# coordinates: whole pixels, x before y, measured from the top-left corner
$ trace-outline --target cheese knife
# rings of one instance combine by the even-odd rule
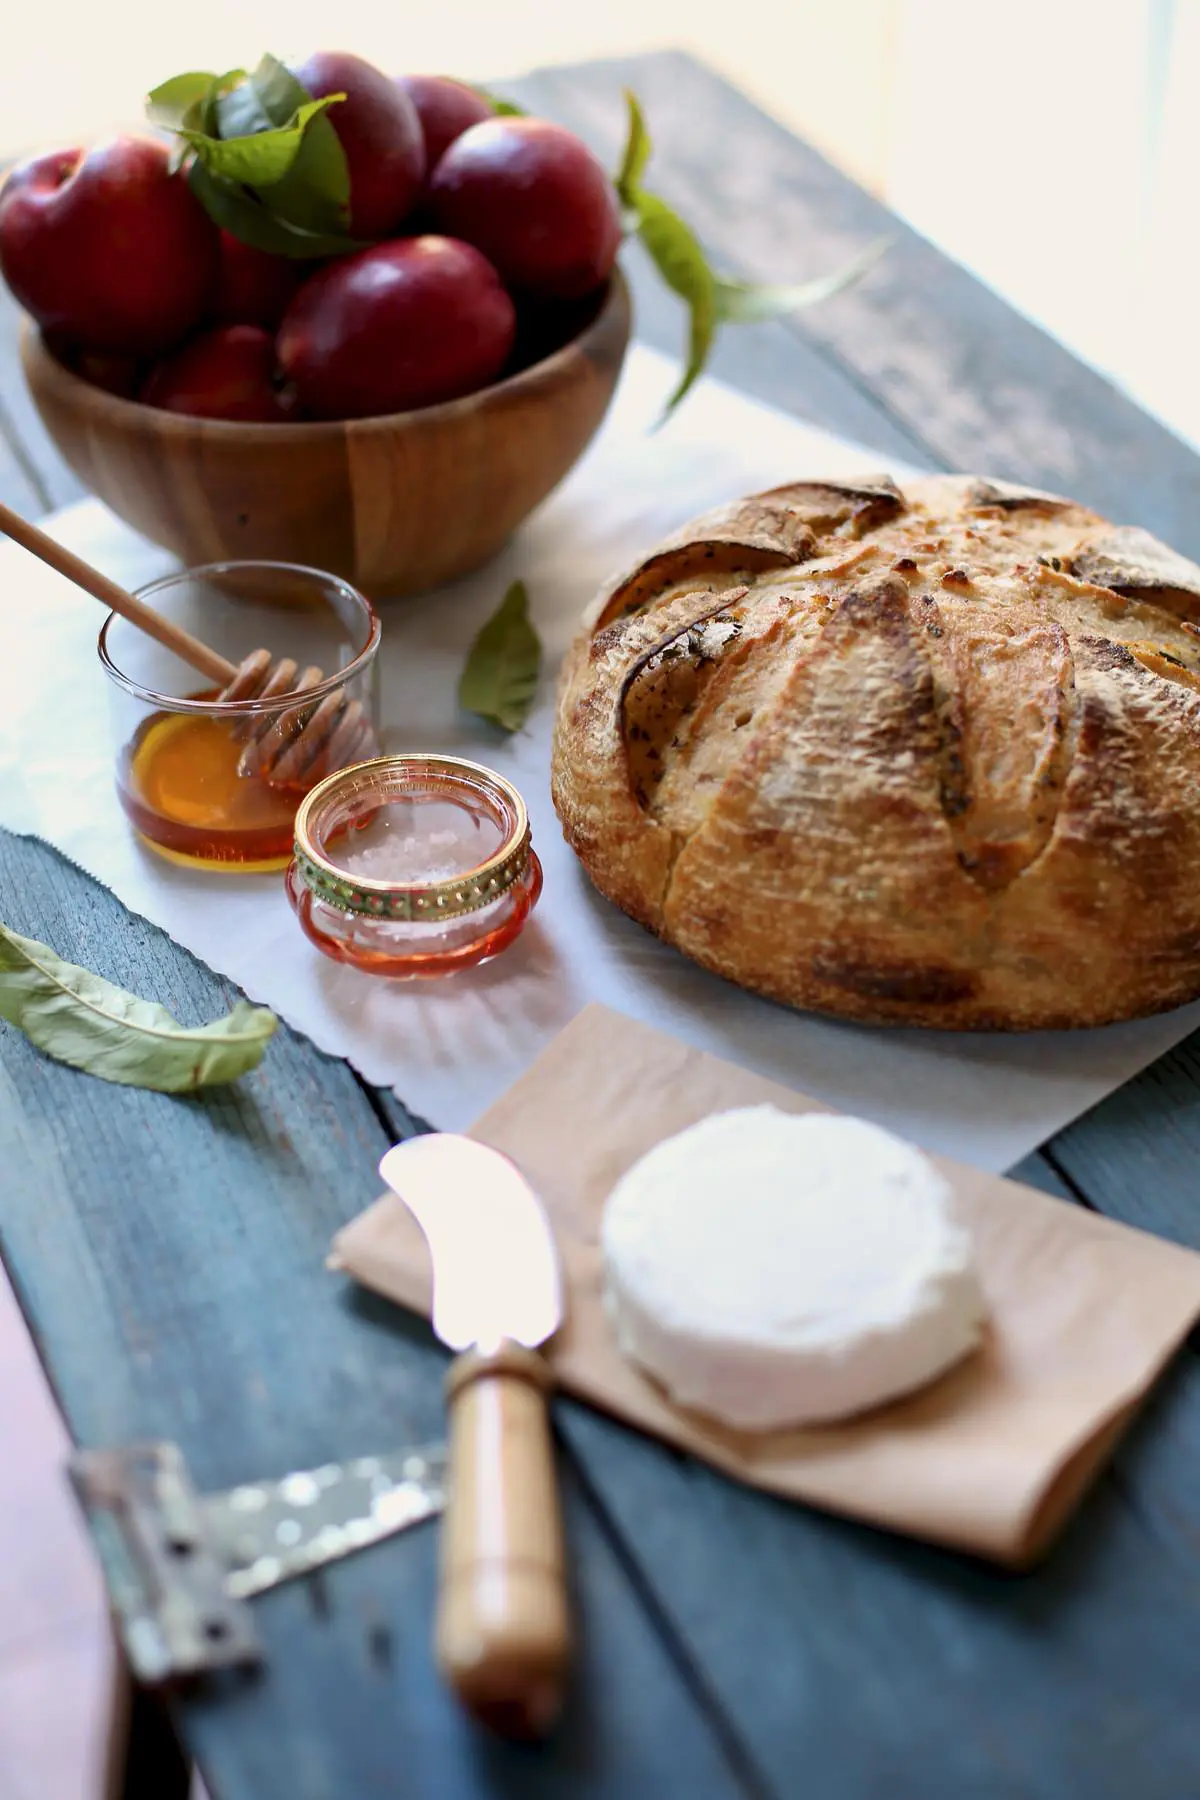
[[[428,1241],[433,1273],[432,1326],[442,1342],[457,1353],[446,1378],[449,1431],[448,1495],[441,1537],[441,1564],[435,1644],[440,1670],[469,1711],[505,1736],[536,1737],[546,1733],[559,1711],[571,1648],[561,1525],[547,1410],[551,1371],[538,1350],[561,1324],[563,1301],[558,1257],[549,1223],[534,1192],[511,1160],[479,1142],[452,1134],[427,1134],[396,1145],[379,1162],[381,1176],[412,1213]]]

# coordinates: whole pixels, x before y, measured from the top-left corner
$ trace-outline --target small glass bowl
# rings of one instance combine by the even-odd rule
[[[542,888],[542,868],[532,847],[526,806],[513,785],[489,769],[463,759],[430,753],[382,757],[330,775],[303,799],[295,820],[295,853],[286,878],[287,895],[307,936],[325,955],[371,974],[400,979],[440,976],[493,958],[514,941],[534,908]]]
[[[271,562],[235,561],[198,567],[164,577],[138,590],[138,597],[236,665],[255,648],[321,670],[326,679],[305,692],[302,713],[293,692],[268,700],[221,702],[195,670],[119,615],[110,613],[99,634],[99,658],[110,680],[111,713],[117,751],[116,785],[121,805],[142,840],[161,856],[188,866],[239,873],[284,869],[291,858],[295,809],[305,793],[330,771],[329,755],[319,755],[311,771],[283,779],[238,772],[238,761],[250,730],[263,745],[284,744],[324,696],[338,690],[359,701],[372,724],[377,718],[375,661],[381,626],[369,601],[342,579],[308,567]]]

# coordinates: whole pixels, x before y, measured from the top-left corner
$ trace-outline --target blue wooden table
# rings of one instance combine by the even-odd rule
[[[757,1496],[571,1403],[555,1413],[582,1648],[562,1730],[541,1749],[517,1749],[477,1736],[441,1690],[428,1651],[437,1534],[423,1528],[255,1603],[269,1660],[259,1677],[226,1677],[172,1703],[171,1717],[217,1800],[475,1800],[497,1795],[564,1800],[792,1800],[1188,1800],[1200,1792],[1193,1656],[1200,1610],[1200,1370],[1192,1348],[1177,1363],[1058,1549],[1039,1572],[1020,1577]],[[164,1435],[179,1442],[205,1488],[438,1434],[442,1357],[423,1325],[329,1280],[322,1263],[332,1232],[375,1195],[377,1156],[411,1124],[394,1101],[283,1030],[259,1071],[232,1089],[185,1101],[108,1086],[48,1062],[0,1026],[0,1236],[7,1265],[73,1435],[86,1446]],[[577,128],[611,159],[620,133],[622,85],[637,87],[657,137],[656,181],[730,269],[777,281],[817,273],[887,228],[895,247],[861,287],[797,322],[726,334],[716,370],[751,392],[917,466],[982,470],[1066,492],[1200,555],[1200,460],[700,64],[666,54],[542,73],[512,85],[519,98]],[[1194,1041],[1173,1053],[1026,1161],[1021,1176],[1069,1200],[1200,1246],[1200,1063]],[[0,917],[195,1021],[234,998],[227,985],[40,843],[0,837]],[[15,318],[0,313],[0,496],[33,515],[76,495],[30,412],[15,369]],[[681,320],[631,257],[642,335],[673,349]],[[162,1763],[146,1791],[171,1800]]]

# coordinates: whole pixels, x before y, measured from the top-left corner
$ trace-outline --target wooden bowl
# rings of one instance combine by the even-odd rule
[[[239,558],[285,560],[331,570],[377,598],[429,590],[484,563],[567,473],[598,429],[614,392],[631,330],[627,284],[617,271],[595,316],[564,347],[508,378],[460,400],[415,411],[360,420],[272,425],[194,419],[115,396],[71,373],[30,325],[22,337],[22,360],[30,391],[48,433],[76,475],[122,519],[189,565]]]

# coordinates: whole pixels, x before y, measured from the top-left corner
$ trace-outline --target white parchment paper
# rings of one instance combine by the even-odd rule
[[[437,982],[395,984],[331,963],[306,942],[292,916],[279,877],[205,875],[164,863],[137,843],[115,799],[107,685],[96,656],[98,605],[11,544],[0,547],[0,588],[7,632],[0,670],[0,827],[43,838],[247,993],[442,1129],[463,1129],[487,1109],[585,1003],[595,999],[837,1107],[875,1120],[926,1146],[988,1170],[1002,1170],[1200,1024],[1200,1004],[1151,1020],[1078,1034],[966,1035],[870,1030],[800,1015],[740,991],[688,963],[596,896],[562,841],[548,791],[554,672],[583,608],[603,579],[699,510],[783,480],[877,470],[880,459],[705,379],[665,429],[649,432],[674,377],[673,365],[636,345],[604,432],[566,482],[487,569],[434,595],[384,607],[383,716],[385,747],[459,752],[491,764],[514,780],[526,797],[547,883],[536,917],[516,945],[492,964]],[[512,740],[458,713],[454,695],[464,652],[514,576],[525,579],[547,659],[540,701],[526,729]],[[169,568],[169,560],[90,500],[54,516],[52,531],[129,587]]]

